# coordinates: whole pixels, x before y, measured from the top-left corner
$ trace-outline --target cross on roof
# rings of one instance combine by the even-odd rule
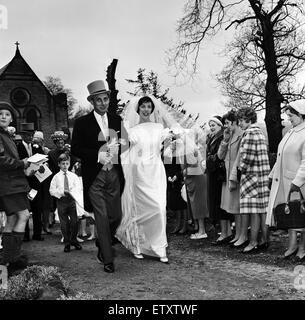
[[[17,41],[16,40],[15,44],[17,48],[15,49],[20,49],[17,47],[21,44]]]

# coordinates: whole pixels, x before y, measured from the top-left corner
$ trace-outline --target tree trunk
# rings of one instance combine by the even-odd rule
[[[263,48],[265,56],[265,61],[267,77],[266,84],[266,106],[265,121],[267,129],[268,134],[269,146],[269,152],[272,154],[277,152],[277,148],[282,138],[281,109],[281,102],[283,101],[283,97],[279,90],[278,86],[279,82],[277,70],[276,56],[273,33],[273,28],[269,17],[266,15],[264,21],[261,21],[262,28],[263,32]]]
[[[110,96],[110,100],[109,113],[115,114],[117,111],[117,109],[119,101],[117,98],[118,90],[116,90],[115,85],[116,79],[115,81],[115,76],[116,68],[118,60],[117,59],[113,59],[112,63],[108,66],[107,71],[107,75],[106,80],[108,84],[109,90],[111,91]]]

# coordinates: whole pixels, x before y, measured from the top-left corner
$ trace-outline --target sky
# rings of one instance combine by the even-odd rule
[[[166,51],[174,46],[177,36],[175,31],[178,19],[182,17],[185,0],[63,0],[0,0],[0,5],[7,7],[8,21],[7,29],[0,29],[0,68],[8,63],[15,54],[15,41],[20,41],[20,51],[22,55],[40,79],[45,80],[46,76],[60,77],[65,87],[72,89],[74,97],[78,100],[79,105],[84,106],[88,104],[86,98],[88,94],[87,84],[98,79],[105,79],[107,67],[114,58],[118,59],[116,74],[116,86],[119,91],[119,97],[123,102],[128,100],[129,96],[126,92],[131,91],[133,87],[127,83],[125,79],[135,79],[138,68],[144,68],[148,71],[152,70],[157,73],[163,88],[169,88],[169,94],[176,102],[183,101],[185,109],[191,113],[200,113],[200,121],[205,122],[213,115],[226,113],[222,103],[225,99],[221,94],[213,75],[221,70],[227,58],[218,55],[232,36],[228,30],[202,46],[199,58],[199,73],[195,80],[179,85],[175,84],[175,80],[169,73],[169,69],[166,63]]]

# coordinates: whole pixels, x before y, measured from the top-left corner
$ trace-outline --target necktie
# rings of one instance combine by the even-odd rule
[[[64,173],[64,190],[65,192],[69,192],[69,184],[68,180],[67,173]]]
[[[31,145],[27,143],[25,143],[25,146],[29,157],[33,155],[32,154]]]
[[[106,120],[106,115],[102,116],[103,134],[104,133],[105,138],[107,141],[108,134],[108,130]]]

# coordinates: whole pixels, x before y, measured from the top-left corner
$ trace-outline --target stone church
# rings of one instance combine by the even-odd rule
[[[17,133],[23,128],[30,127],[35,130],[39,130],[43,132],[47,147],[54,147],[50,137],[53,132],[57,130],[62,130],[69,134],[68,125],[68,110],[66,94],[63,93],[53,96],[34,72],[22,56],[18,47],[19,43],[16,41],[16,50],[15,55],[10,62],[0,69],[0,100],[8,102],[16,109],[17,118],[12,124],[16,129]]]

